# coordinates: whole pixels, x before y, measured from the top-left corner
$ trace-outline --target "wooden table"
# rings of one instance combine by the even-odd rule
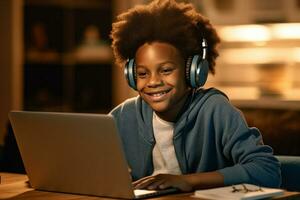
[[[0,199],[15,200],[111,200],[112,198],[99,197],[89,196],[70,194],[51,192],[41,191],[35,190],[29,187],[28,182],[28,178],[26,175],[6,173],[0,173],[1,178],[0,189]],[[175,194],[158,197],[151,199],[162,200],[195,200],[200,199],[192,197],[192,193],[183,193],[181,194]],[[300,192],[290,192],[286,191],[283,195],[272,199],[280,200],[283,199],[287,199],[291,200],[300,199]]]

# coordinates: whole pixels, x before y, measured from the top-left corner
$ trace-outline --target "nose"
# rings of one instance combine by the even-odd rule
[[[152,74],[150,77],[148,84],[148,87],[157,87],[163,85],[163,82],[161,78],[158,74]]]

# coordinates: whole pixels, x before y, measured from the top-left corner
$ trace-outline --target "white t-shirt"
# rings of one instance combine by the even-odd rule
[[[168,174],[181,174],[181,172],[175,152],[173,141],[173,137],[174,123],[170,122],[168,122],[160,118],[153,111],[153,127],[154,135],[156,142],[152,153],[154,170],[152,175],[161,174],[161,173]]]

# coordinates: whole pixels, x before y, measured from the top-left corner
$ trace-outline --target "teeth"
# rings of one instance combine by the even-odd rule
[[[165,92],[161,92],[163,93],[158,93],[152,94],[152,96],[157,97],[161,96],[167,93]]]

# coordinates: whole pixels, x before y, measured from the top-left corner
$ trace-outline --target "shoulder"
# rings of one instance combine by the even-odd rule
[[[198,116],[199,120],[201,118],[210,119],[217,126],[226,126],[233,123],[240,123],[245,124],[245,120],[243,115],[241,111],[233,105],[231,103],[226,94],[219,90],[214,88],[209,88],[211,89],[197,91],[197,93],[194,99],[192,113],[189,114]]]
[[[110,115],[112,115],[116,123],[120,133],[122,133],[121,129],[123,129],[130,124],[136,124],[136,105],[139,98],[138,97],[134,97],[129,99],[128,99],[123,102],[114,108],[109,114]]]
[[[220,90],[219,90],[215,88],[211,88],[207,89],[203,89],[196,91],[196,95],[195,93],[196,98],[195,99],[199,100],[199,98],[206,102],[207,103],[215,103],[219,102],[220,103],[229,102],[229,100],[226,94]]]
[[[115,117],[120,114],[125,112],[126,113],[131,112],[129,111],[134,111],[137,103],[138,102],[140,97],[136,96],[138,97],[135,97],[127,99],[123,102],[114,108],[113,109],[109,114],[113,115]]]
[[[230,101],[227,95],[223,92],[222,91],[215,88],[211,88],[204,91],[205,102],[205,106],[209,109],[210,108],[214,110],[232,111],[235,112],[240,113],[240,110],[233,105]]]
[[[151,116],[152,118],[152,110],[150,106],[139,96],[131,98],[130,98],[126,100],[122,103],[115,107],[109,114],[113,116],[115,118],[131,118],[133,117],[141,119],[147,119]]]
[[[213,111],[213,110],[224,109],[234,109],[234,107],[230,102],[226,94],[219,90],[215,88],[211,88],[207,89],[201,89],[196,91],[194,96],[193,101],[191,106],[196,108],[198,111],[198,109],[202,109],[206,111],[206,112],[210,110]]]
[[[222,91],[215,89],[210,90],[207,95],[207,99],[203,105],[205,112],[207,118],[209,114],[211,119],[212,119],[214,128],[216,132],[221,134],[223,139],[223,143],[230,140],[235,141],[233,138],[242,138],[241,135],[245,138],[247,138],[251,135],[260,138],[260,133],[257,128],[249,127],[245,118],[241,110],[240,110],[232,104],[226,95]]]

